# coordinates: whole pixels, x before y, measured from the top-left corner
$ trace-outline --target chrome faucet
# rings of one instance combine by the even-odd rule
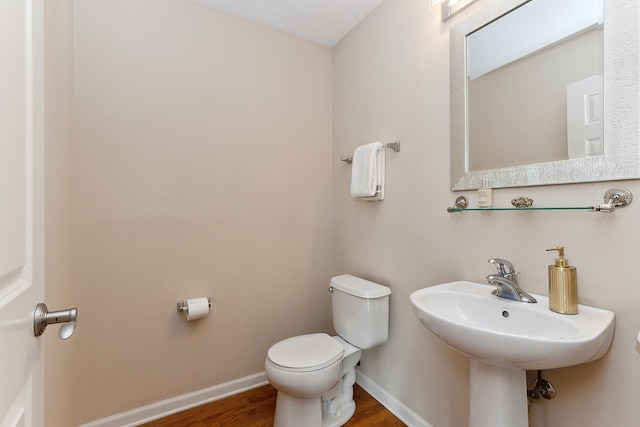
[[[521,302],[532,303],[537,303],[536,299],[519,287],[517,277],[519,273],[515,271],[514,267],[510,262],[503,259],[496,258],[488,259],[488,262],[495,265],[499,273],[486,276],[486,278],[490,284],[496,286],[496,290],[492,291],[492,294],[499,297]]]

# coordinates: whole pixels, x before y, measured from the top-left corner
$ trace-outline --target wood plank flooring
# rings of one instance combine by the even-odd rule
[[[276,391],[270,384],[262,387],[188,410],[142,425],[148,427],[269,427],[273,425],[276,397]],[[406,425],[400,421],[396,417],[356,384],[354,388],[354,399],[356,403],[356,411],[354,415],[344,427],[402,427]]]

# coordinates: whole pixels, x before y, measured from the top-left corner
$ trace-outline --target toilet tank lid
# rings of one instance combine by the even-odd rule
[[[341,291],[357,297],[366,298],[378,298],[390,295],[392,290],[388,287],[348,274],[344,274],[332,278],[330,282],[331,286]]]

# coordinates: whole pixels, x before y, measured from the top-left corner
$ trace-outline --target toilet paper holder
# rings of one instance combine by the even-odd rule
[[[187,301],[178,301],[177,304],[177,311],[180,312],[188,312]],[[211,307],[211,297],[207,297],[209,308]]]

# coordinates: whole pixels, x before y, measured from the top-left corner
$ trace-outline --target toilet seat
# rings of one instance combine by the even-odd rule
[[[308,372],[320,370],[329,366],[335,363],[343,358],[344,348],[340,343],[325,333],[319,333],[292,337],[281,341],[273,345],[268,351],[268,358],[271,363],[281,370],[292,372]]]

